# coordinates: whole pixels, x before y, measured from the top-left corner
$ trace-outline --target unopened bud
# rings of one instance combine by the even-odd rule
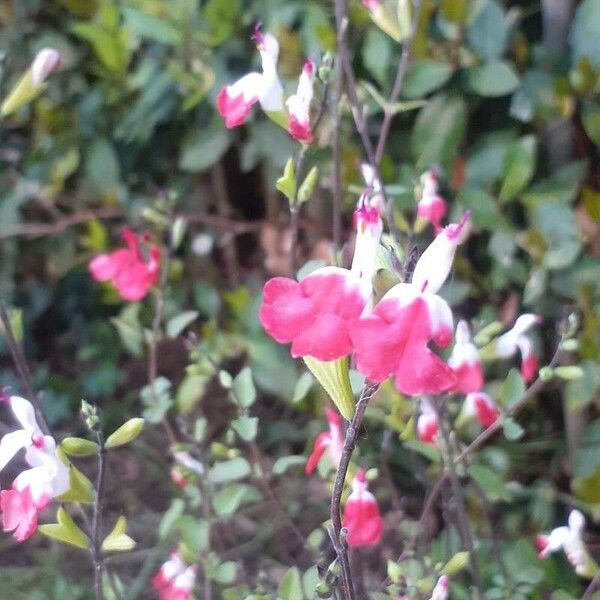
[[[554,371],[552,368],[545,366],[546,367],[542,367],[539,371],[539,376],[540,380],[544,382],[547,382],[551,381],[554,377]]]
[[[31,66],[31,75],[32,83],[37,86],[41,85],[51,73],[58,69],[61,63],[61,56],[57,49],[51,48],[44,48],[38,52]]]

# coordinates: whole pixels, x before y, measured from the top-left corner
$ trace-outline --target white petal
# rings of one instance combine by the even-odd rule
[[[582,532],[585,525],[585,518],[579,510],[575,509],[570,512],[568,519],[569,529],[573,532],[579,534]]]
[[[451,338],[454,329],[453,322],[453,315],[449,306],[445,300],[436,294],[428,293],[424,293],[423,297],[427,304],[429,312],[431,331],[432,336],[435,338],[441,333],[447,334]]]
[[[13,482],[13,487],[18,490],[21,491],[29,486],[31,493],[33,499],[36,504],[52,496],[51,475],[45,466],[41,466],[22,471]]]
[[[249,102],[256,99],[260,96],[263,85],[263,76],[255,71],[244,76],[231,85],[227,86],[227,94],[231,97],[235,97],[242,94],[245,102]]]
[[[259,101],[264,111],[269,112],[275,112],[283,110],[283,88],[276,72],[272,73],[264,73],[263,76],[259,93]]]
[[[554,552],[562,548],[567,541],[568,541],[570,536],[570,532],[568,527],[562,526],[551,531],[550,535],[548,537],[548,549],[550,552]]]
[[[31,440],[30,434],[26,431],[22,429],[9,433],[2,437],[0,441],[0,472],[16,454],[21,449],[26,447],[30,444]]]
[[[36,433],[40,431],[40,429],[37,423],[35,415],[35,410],[32,404],[27,400],[18,396],[11,396],[10,401],[11,408],[15,417],[20,423],[24,429],[29,431],[32,433]]]

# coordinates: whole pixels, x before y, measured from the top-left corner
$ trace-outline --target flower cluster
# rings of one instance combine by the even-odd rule
[[[187,565],[176,548],[171,552],[170,559],[163,563],[153,579],[152,584],[158,595],[159,600],[188,600],[191,598],[195,582],[197,569],[195,565]]]
[[[58,457],[56,451],[56,443],[52,436],[44,435],[37,423],[34,408],[30,402],[20,396],[11,396],[6,402],[10,407],[21,428],[4,435],[0,441],[0,472],[22,448],[25,452],[24,459],[31,468],[23,470],[15,479],[10,489],[0,491],[0,509],[2,513],[3,529],[6,533],[12,531],[15,539],[20,542],[30,537],[37,528],[39,513],[46,509],[52,500],[60,496],[69,490],[69,469]]]
[[[310,122],[310,108],[313,96],[315,73],[315,65],[311,59],[306,60],[301,73],[296,94],[292,95],[284,103],[284,91],[277,72],[277,65],[279,54],[279,44],[273,35],[261,32],[260,24],[256,27],[253,37],[261,56],[262,72],[252,72],[245,75],[233,84],[224,86],[220,91],[217,98],[217,108],[220,115],[224,118],[226,127],[233,128],[245,123],[254,105],[258,102],[266,113],[278,123],[284,122],[291,136],[300,141],[309,144],[313,142],[313,134]]]

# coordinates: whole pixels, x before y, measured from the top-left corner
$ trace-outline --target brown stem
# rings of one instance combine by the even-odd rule
[[[591,600],[593,595],[596,590],[600,589],[600,569],[598,571],[586,589],[580,600]]]
[[[351,569],[349,563],[347,547],[342,528],[341,499],[348,469],[355,446],[357,437],[370,399],[379,386],[366,381],[356,406],[354,415],[347,429],[341,458],[336,473],[331,500],[330,511],[332,526],[330,533],[333,545],[342,569],[343,600],[355,600]]]
[[[331,109],[333,124],[332,155],[332,187],[333,209],[332,222],[333,245],[335,253],[341,249],[341,217],[342,195],[341,158],[340,106],[339,108],[340,96],[343,83],[343,71],[339,64],[335,65],[336,80],[331,98]]]

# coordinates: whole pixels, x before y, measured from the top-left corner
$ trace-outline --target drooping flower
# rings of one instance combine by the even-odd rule
[[[382,229],[380,209],[363,194],[356,211],[354,221],[357,232],[353,262],[350,270],[331,266],[319,268],[299,282],[285,277],[273,277],[264,286],[262,303],[259,312],[259,318],[267,333],[280,343],[292,343],[291,352],[293,357],[309,356],[321,361],[332,361],[348,355],[352,350],[352,344],[348,330],[349,324],[361,315],[372,293],[372,279],[375,268],[375,255]]]
[[[110,281],[117,290],[122,299],[128,301],[138,301],[144,298],[152,286],[157,282],[160,272],[160,249],[153,245],[149,245],[149,260],[145,259],[140,246],[140,241],[147,241],[146,236],[139,236],[131,230],[125,229],[121,235],[127,246],[108,254],[100,254],[93,258],[88,265],[89,272],[96,281]]]
[[[14,414],[23,428],[6,434],[0,441],[0,471],[4,468],[20,449],[25,449],[25,460],[31,468],[22,471],[13,481],[11,489],[0,491],[0,509],[3,515],[3,530],[7,532],[12,531],[16,540],[22,542],[33,534],[37,527],[38,514],[48,506],[51,500],[65,493],[70,485],[68,468],[61,462],[56,453],[56,444],[53,438],[42,433],[36,421],[34,408],[26,399],[12,395],[8,401]]]
[[[575,509],[570,512],[568,519],[568,526],[561,526],[551,531],[549,535],[538,535],[536,538],[536,545],[539,558],[545,559],[552,553],[557,551],[563,549],[569,561],[574,568],[577,574],[583,576],[589,575],[593,566],[593,562],[583,542],[582,535],[585,524],[585,519],[582,513]]]
[[[418,439],[424,443],[435,445],[437,441],[437,437],[440,430],[438,419],[434,409],[428,401],[423,401],[421,404],[421,412],[417,420],[416,430]]]
[[[347,541],[351,547],[363,547],[377,544],[381,538],[384,524],[382,519],[377,501],[369,490],[364,471],[359,470],[353,479],[351,492],[344,508],[343,525],[348,530]]]
[[[442,575],[439,579],[435,587],[432,592],[431,600],[448,600],[450,582],[448,577],[446,575]]]
[[[226,128],[233,128],[243,124],[246,120],[255,103],[259,102],[265,113],[283,111],[283,89],[277,73],[277,64],[279,53],[279,44],[273,35],[262,32],[258,23],[253,36],[261,56],[262,72],[251,72],[232,84],[223,87],[220,91],[217,98],[217,108],[219,113],[225,120]]]
[[[53,48],[45,47],[37,53],[31,66],[31,77],[34,85],[41,85],[51,73],[58,69],[61,63],[61,56],[58,50]]]
[[[443,197],[438,194],[438,171],[435,169],[431,169],[424,174],[421,179],[423,184],[422,194],[417,206],[417,216],[426,221],[431,223],[436,234],[441,231],[441,222],[447,213],[447,204]]]
[[[153,578],[152,583],[154,589],[158,592],[159,600],[190,600],[195,583],[196,575],[196,567],[187,565],[176,549],[171,552],[170,559],[163,563],[159,570]]]
[[[313,448],[305,467],[305,473],[308,475],[312,474],[327,450],[331,464],[336,468],[339,464],[343,450],[344,440],[344,436],[341,417],[333,410],[328,408],[326,411],[326,416],[330,431],[319,434],[315,440]]]
[[[302,72],[300,76],[296,94],[289,97],[286,104],[290,116],[288,130],[291,136],[298,140],[309,144],[313,142],[313,134],[310,122],[310,107],[312,100],[315,75],[315,67],[314,62],[310,59],[306,59]]]
[[[454,370],[457,377],[457,381],[455,386],[450,391],[463,393],[467,394],[481,390],[484,384],[484,376],[478,351],[476,347],[471,341],[470,336],[469,327],[466,321],[460,320],[456,328],[455,343],[447,364]]]
[[[468,415],[475,417],[482,427],[487,428],[494,424],[500,416],[500,411],[492,398],[488,394],[481,392],[474,392],[467,395],[463,406],[463,412]]]
[[[456,376],[451,368],[429,349],[428,344],[432,339],[439,347],[447,346],[453,338],[453,318],[451,310],[446,301],[436,294],[449,274],[457,247],[461,240],[464,227],[469,215],[468,212],[458,224],[448,225],[435,239],[425,251],[416,265],[411,283],[400,283],[391,288],[381,299],[370,314],[357,320],[350,325],[350,334],[354,348],[357,368],[370,382],[379,383],[393,375],[397,389],[406,395],[437,394],[452,388],[456,383]]]
[[[512,329],[505,333],[497,339],[495,348],[496,352],[500,357],[507,358],[516,354],[518,349],[521,355],[521,374],[525,382],[528,383],[534,379],[539,367],[539,362],[533,351],[533,345],[530,339],[525,335],[530,328],[535,325],[541,323],[542,319],[538,315],[532,314],[522,314],[516,321]]]

